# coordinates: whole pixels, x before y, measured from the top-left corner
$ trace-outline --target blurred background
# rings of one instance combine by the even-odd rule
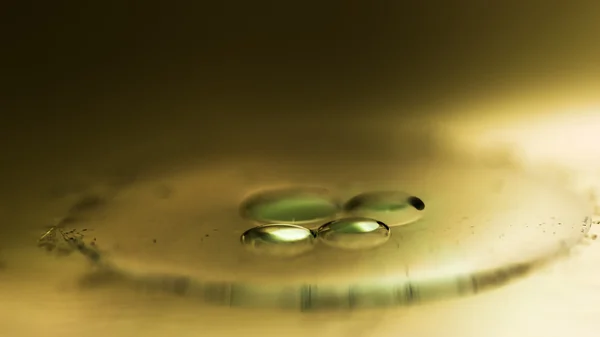
[[[567,175],[569,184],[592,195],[600,176],[600,4],[596,1],[357,1],[341,1],[243,1],[209,2],[171,1],[3,2],[0,6],[0,156],[0,244],[9,245],[28,223],[17,220],[45,199],[80,187],[76,185],[99,180],[126,184],[144,171],[167,171],[186,166],[202,166],[221,159],[254,158],[277,161],[352,162],[458,158],[457,153],[474,155],[492,164],[534,167]],[[102,324],[112,336],[133,336],[136,320],[111,325],[108,315]],[[35,332],[16,323],[6,336],[36,336]],[[512,335],[537,336],[531,332],[505,331]],[[22,306],[22,322],[26,321],[28,307]],[[225,327],[212,335],[229,335]],[[380,325],[377,336],[389,336]],[[432,330],[422,336],[437,336]],[[175,327],[161,329],[163,335]]]
[[[353,149],[353,153],[380,157],[436,151],[434,127],[446,127],[448,119],[459,125],[468,122],[481,129],[491,118],[511,120],[526,114],[531,118],[520,128],[534,128],[540,115],[589,113],[597,97],[600,68],[599,5],[596,1],[530,1],[454,1],[448,2],[362,1],[226,2],[88,2],[84,4],[36,2],[9,2],[2,4],[2,140],[3,168],[29,178],[79,162],[111,163],[118,158],[123,165],[174,158],[184,159],[259,153],[295,156],[329,156]]]

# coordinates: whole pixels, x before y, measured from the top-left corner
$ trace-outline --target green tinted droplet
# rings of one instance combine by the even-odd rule
[[[373,218],[382,221],[391,226],[398,226],[414,222],[422,217],[425,206],[424,202],[418,197],[399,191],[373,191],[359,194],[347,201],[344,206],[344,211],[349,214],[355,216]]]
[[[242,216],[250,220],[265,223],[287,223],[302,224],[325,220],[334,216],[340,211],[340,205],[322,189],[284,189],[264,191],[251,196],[243,202],[240,208]]]
[[[261,255],[267,255],[283,257],[290,257],[299,255],[307,252],[313,249],[315,241],[315,234],[310,230],[301,226],[281,224],[273,224],[269,225],[258,226],[250,229],[243,233],[241,237],[241,242],[244,247],[254,253]]]
[[[356,217],[335,220],[325,224],[317,230],[317,236],[321,241],[330,246],[343,249],[367,249],[376,247],[385,243],[390,238],[390,231],[388,226],[381,222],[373,219]]]

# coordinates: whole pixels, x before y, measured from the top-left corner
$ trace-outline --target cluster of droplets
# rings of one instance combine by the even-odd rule
[[[257,254],[284,257],[298,256],[312,250],[318,241],[328,246],[347,250],[368,249],[380,246],[390,239],[390,227],[404,225],[417,221],[422,216],[425,205],[421,198],[399,191],[377,191],[361,193],[343,203],[331,196],[327,190],[316,188],[305,188],[303,189],[286,189],[263,191],[250,197],[243,202],[240,208],[242,217],[260,225],[243,232],[240,242],[248,249]]]

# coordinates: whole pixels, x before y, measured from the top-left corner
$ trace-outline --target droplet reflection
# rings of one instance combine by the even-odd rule
[[[241,215],[247,219],[263,223],[282,223],[305,224],[330,219],[340,211],[340,205],[328,195],[326,190],[316,189],[292,189],[270,190],[255,194],[250,197],[243,202],[240,208]]]
[[[317,237],[326,244],[333,247],[345,249],[367,249],[376,247],[385,243],[390,238],[390,231],[388,226],[381,222],[373,219],[357,217],[339,219],[328,223],[320,227],[317,232]]]
[[[241,237],[241,242],[246,248],[254,253],[261,255],[266,255],[284,257],[293,257],[307,252],[313,249],[315,241],[315,234],[310,230],[301,226],[282,224],[272,224],[268,225],[258,226],[250,229],[243,233]]]

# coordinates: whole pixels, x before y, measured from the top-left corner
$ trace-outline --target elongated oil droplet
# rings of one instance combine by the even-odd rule
[[[282,257],[293,257],[307,252],[313,249],[315,242],[315,234],[310,230],[304,227],[294,225],[280,224],[271,224],[252,228],[243,233],[241,237],[241,242],[244,247],[255,254]]]
[[[373,218],[382,221],[390,226],[396,226],[408,224],[416,221],[422,217],[425,204],[420,198],[400,191],[373,191],[359,194],[347,201],[344,206],[344,211],[350,215],[362,217]]]
[[[262,223],[281,223],[304,224],[327,220],[333,218],[341,209],[340,204],[328,195],[327,191],[323,189],[298,188],[294,189],[284,189],[264,191],[253,195],[244,201],[240,207],[240,213],[244,218]]]
[[[321,241],[330,246],[343,249],[370,249],[384,244],[390,238],[390,231],[388,226],[381,222],[370,218],[355,217],[339,219],[325,224],[317,230],[317,236]]]

